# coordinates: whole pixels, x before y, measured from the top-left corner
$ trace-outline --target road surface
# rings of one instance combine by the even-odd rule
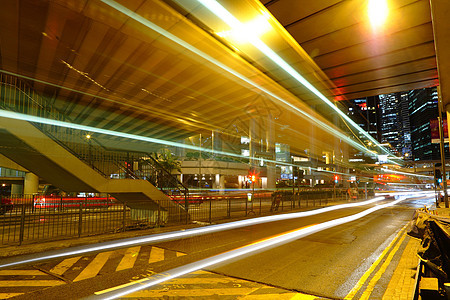
[[[382,298],[407,241],[404,228],[411,219],[416,208],[431,203],[435,199],[420,198],[406,200],[396,205],[373,212],[357,220],[329,228],[319,232],[214,265],[208,266],[169,281],[165,281],[149,289],[126,296],[130,298],[143,298],[192,297],[196,299],[234,299],[238,296],[262,294],[279,299],[283,295],[288,299],[299,293],[332,299],[342,299],[352,291],[356,300],[369,288],[367,281],[358,289],[353,289],[375,262],[380,265],[368,275],[374,286],[370,293],[372,300]],[[113,249],[32,263],[0,270],[0,296],[21,299],[77,299],[94,295],[100,297],[124,284],[135,283],[144,279],[171,275],[173,270],[225,252],[231,251],[297,230],[359,213],[379,204],[393,202],[389,200],[373,204],[331,211],[311,216],[260,224],[158,243],[134,245],[120,249]],[[376,260],[383,253],[388,253],[380,263]]]

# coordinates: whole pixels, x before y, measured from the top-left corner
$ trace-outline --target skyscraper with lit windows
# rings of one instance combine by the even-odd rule
[[[380,123],[381,143],[389,143],[392,147],[397,153],[401,153],[401,149],[400,134],[401,131],[399,113],[399,96],[398,92],[393,94],[387,94],[379,95],[379,102],[380,116],[379,114]]]
[[[363,129],[376,139],[379,140],[378,115],[377,96],[373,97],[370,97],[344,101],[342,103],[345,107],[347,115],[354,121]],[[364,135],[360,134],[358,138],[365,139]]]
[[[409,101],[409,112],[411,127],[411,131],[412,149],[414,160],[440,160],[440,153],[439,144],[435,144],[431,143],[431,130],[430,121],[438,118],[438,96],[436,87],[431,88],[426,88],[409,91],[408,95]],[[447,144],[445,148],[449,148]]]

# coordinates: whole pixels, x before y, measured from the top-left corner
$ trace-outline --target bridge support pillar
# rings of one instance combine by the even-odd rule
[[[17,184],[11,184],[11,195],[19,195],[23,194],[23,185]]]
[[[32,173],[27,173],[25,174],[24,187],[24,194],[34,194],[38,193],[39,181],[39,177],[36,175]]]

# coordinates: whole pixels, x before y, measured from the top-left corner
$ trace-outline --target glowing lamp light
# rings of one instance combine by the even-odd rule
[[[250,36],[255,36],[255,35],[259,37],[271,30],[271,25],[269,24],[265,15],[262,15],[248,22],[237,28],[233,28],[227,31],[217,32],[217,35],[227,39],[232,40],[238,43],[244,43],[248,42]]]
[[[254,182],[256,181],[256,176],[254,175],[251,176],[251,181]]]
[[[389,13],[389,9],[388,7],[387,0],[369,0],[368,7],[368,16],[373,28],[378,28],[382,26],[385,22]]]

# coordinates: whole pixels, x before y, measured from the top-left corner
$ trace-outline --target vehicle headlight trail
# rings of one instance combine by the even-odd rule
[[[319,214],[335,210],[371,204],[385,199],[385,197],[376,197],[376,198],[362,202],[342,204],[308,211],[293,213],[276,215],[261,217],[214,225],[166,233],[145,236],[116,241],[106,242],[94,245],[88,245],[72,249],[62,249],[47,255],[43,255],[39,257],[28,258],[18,257],[6,263],[0,264],[0,269],[13,266],[52,259],[78,255],[92,252],[101,251],[117,248],[127,247],[136,245],[170,241],[171,240],[180,239],[227,230],[264,223],[310,216]]]
[[[0,109],[0,117],[36,123],[55,126],[65,128],[69,128],[93,133],[97,133],[112,136],[141,141],[163,145],[167,145],[175,147],[198,151],[208,152],[238,158],[248,158],[245,156],[230,152],[208,149],[202,147],[176,142],[143,136],[105,129],[63,121],[46,118]],[[265,161],[288,166],[292,166],[292,163],[281,162],[269,159],[265,159]],[[316,170],[322,172],[330,172],[325,170]]]
[[[292,111],[319,126],[325,130],[331,132],[350,145],[364,152],[371,153],[368,149],[334,128],[314,117],[304,111],[281,97],[276,95],[270,91],[254,82],[245,76],[198,49],[186,42],[182,39],[166,30],[151,22],[142,16],[113,0],[100,0],[104,3],[143,25],[148,28],[160,34],[191,52],[196,54],[210,62],[214,65],[246,83],[260,90],[267,95],[281,103],[289,107]],[[300,82],[305,85],[308,89],[317,95],[329,105],[331,105],[330,101],[313,87],[310,83],[304,80]],[[364,134],[376,144],[378,143],[376,140],[363,130],[354,122],[338,109],[337,112],[350,120],[346,121],[356,126],[360,132]],[[299,73],[295,78],[303,78]],[[380,146],[382,150],[386,152],[387,150],[381,146]],[[214,5],[213,1],[206,2]],[[332,105],[332,109],[336,110],[336,108]],[[215,3],[217,7],[219,3]],[[274,50],[268,49],[272,52]]]
[[[357,220],[374,212],[397,204],[406,199],[405,197],[392,202],[375,206],[356,214],[314,225],[302,228],[255,243],[233,250],[173,269],[160,274],[120,286],[98,292],[94,295],[86,299],[115,299],[159,284],[169,280],[198,270],[209,267],[255,252],[269,249],[272,247],[279,246],[284,244],[320,231],[350,222]]]

